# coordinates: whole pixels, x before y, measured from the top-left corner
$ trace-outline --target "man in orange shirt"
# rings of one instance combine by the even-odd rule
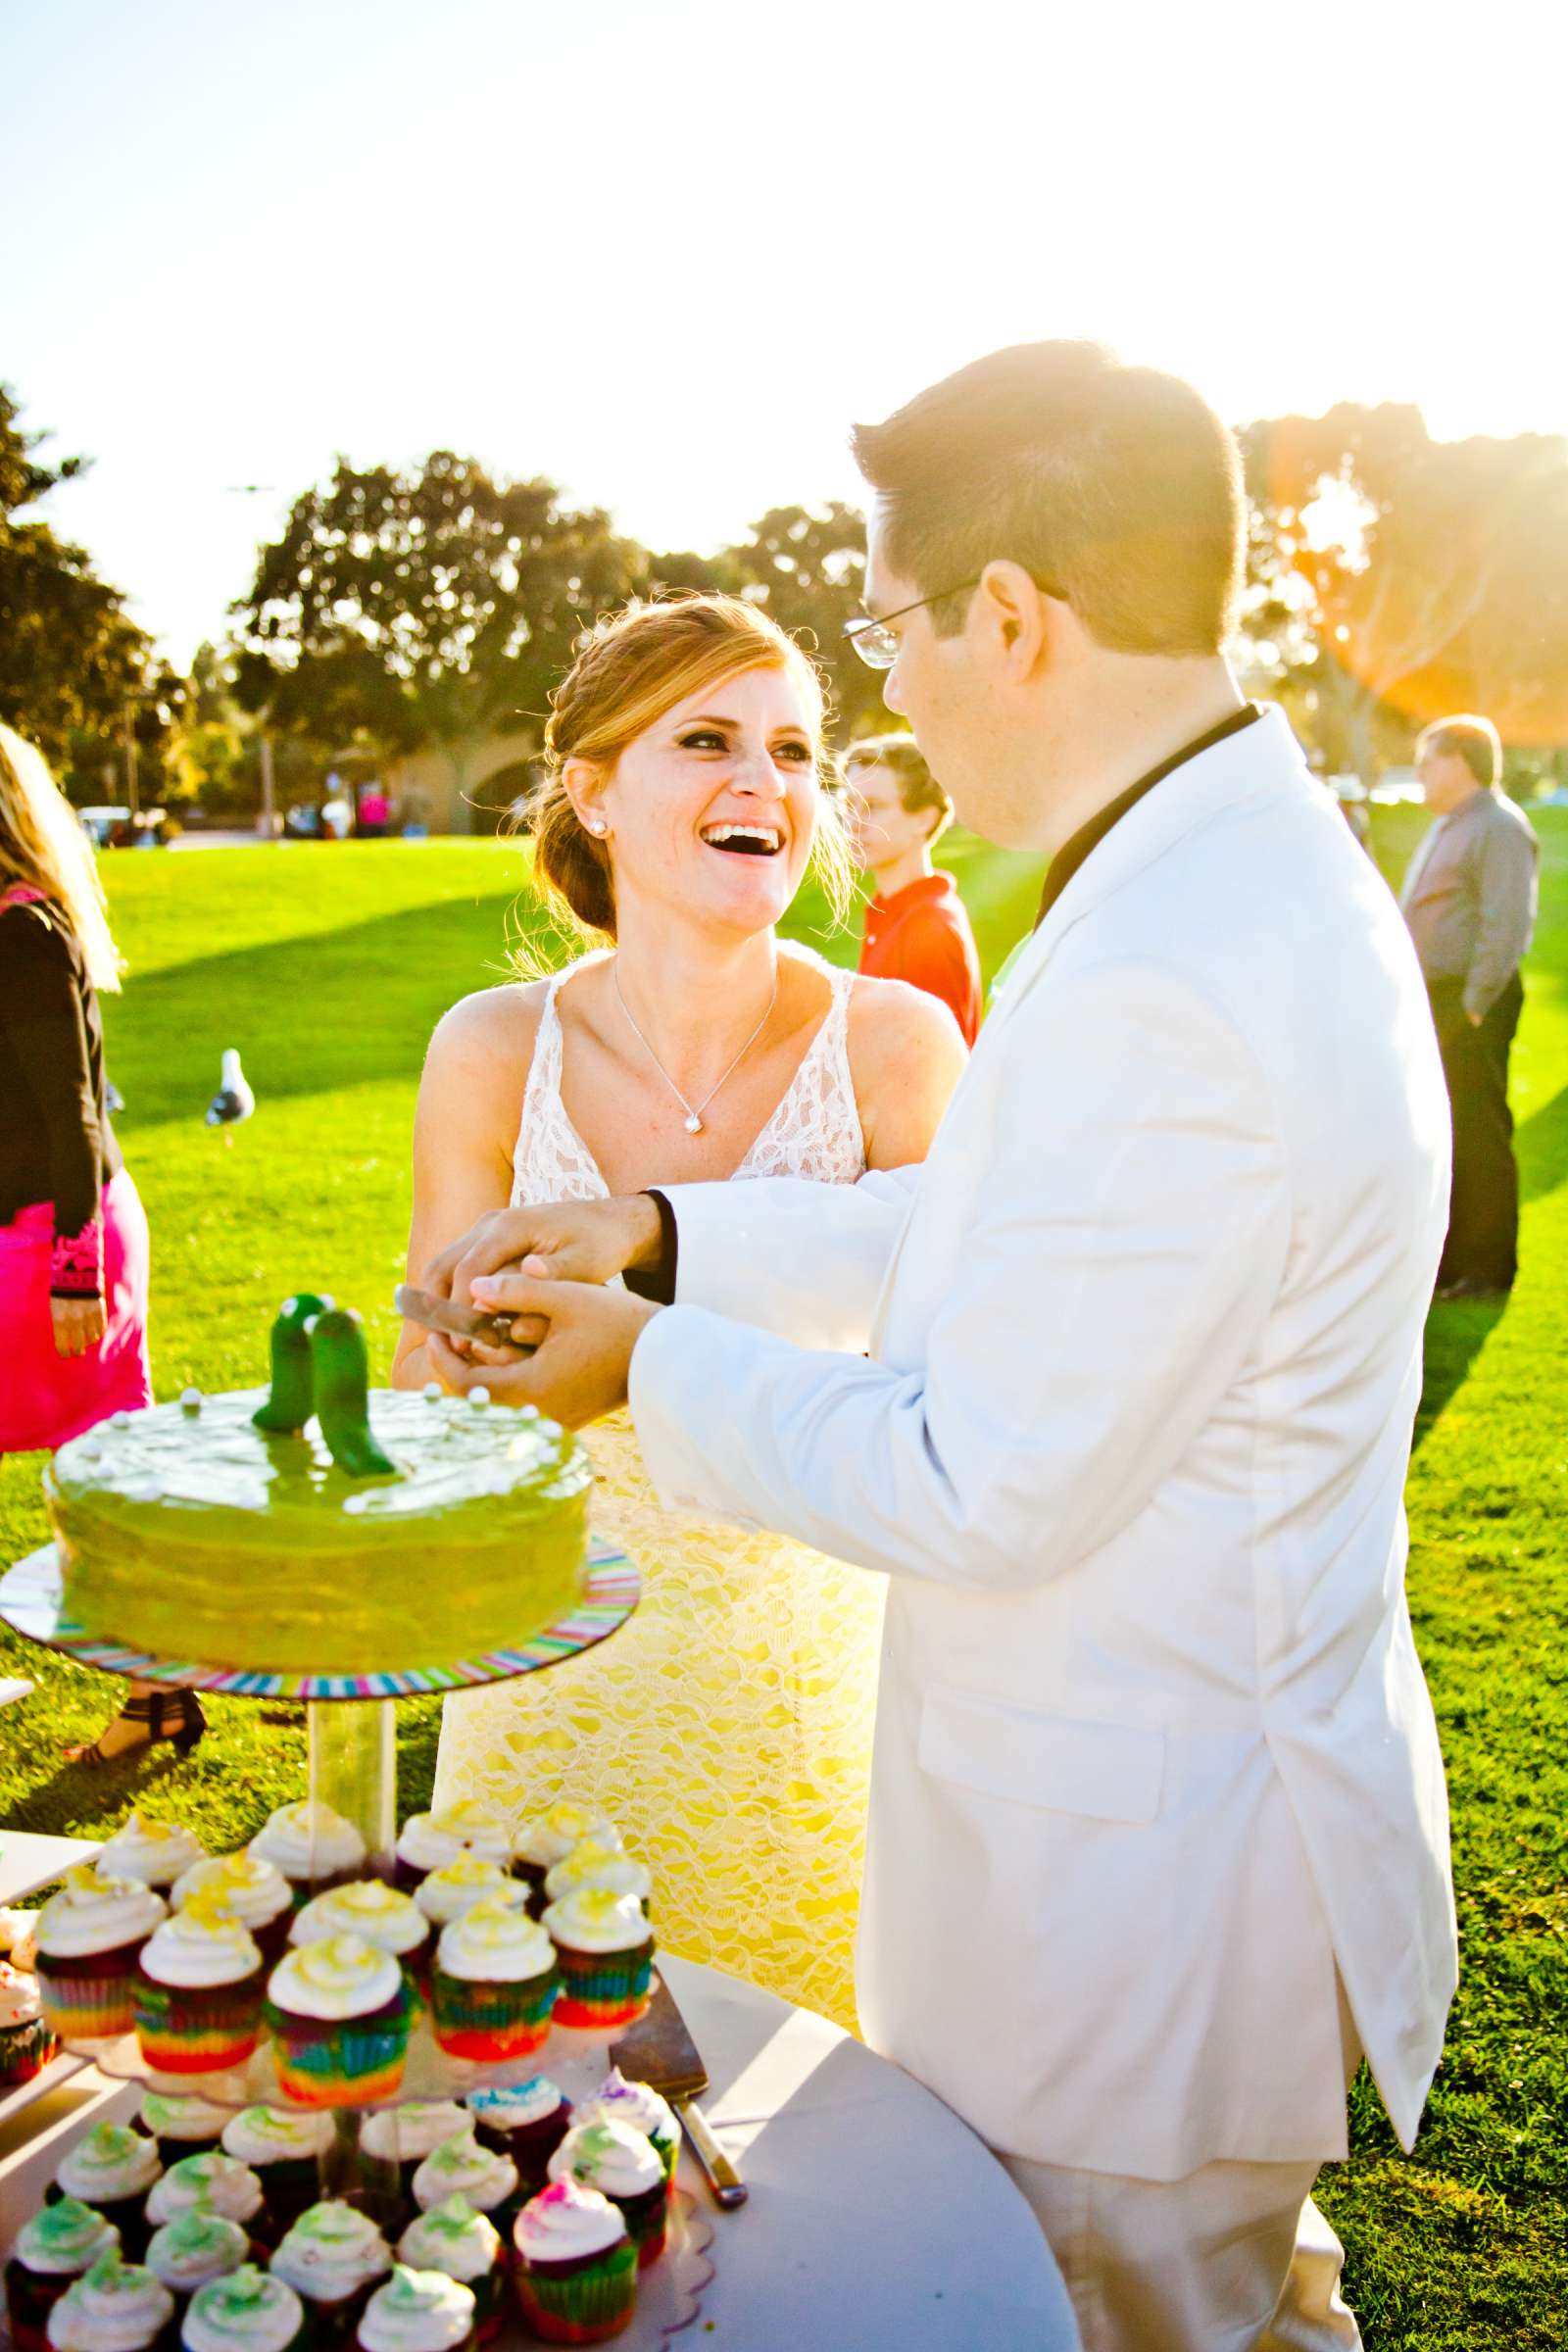
[[[860,861],[873,875],[876,893],[867,909],[859,971],[872,976],[904,980],[948,1003],[969,1047],[974,1044],[982,1011],[980,969],[970,922],[952,876],[934,869],[930,851],[953,817],[952,804],[909,735],[899,733],[856,742],[846,756],[849,811]]]

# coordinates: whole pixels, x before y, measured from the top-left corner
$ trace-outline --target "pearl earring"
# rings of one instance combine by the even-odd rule
[[[607,825],[601,820],[589,819],[588,824],[588,831],[596,837],[603,837],[607,831]]]

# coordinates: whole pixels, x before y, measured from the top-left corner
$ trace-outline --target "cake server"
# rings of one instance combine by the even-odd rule
[[[442,1333],[481,1340],[487,1345],[509,1348],[520,1359],[535,1351],[511,1340],[514,1314],[485,1312],[436,1296],[410,1285],[399,1285],[394,1292],[394,1305],[406,1319]]]
[[[642,2082],[662,2094],[674,2110],[720,2208],[732,2209],[746,2202],[749,2192],[732,2160],[721,2150],[695,2096],[709,2086],[710,2076],[670,1989],[661,1974],[654,1975],[648,2011],[609,2047],[611,2060],[628,2080]]]

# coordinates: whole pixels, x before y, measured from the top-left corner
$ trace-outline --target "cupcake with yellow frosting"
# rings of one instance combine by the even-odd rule
[[[299,2215],[319,2199],[321,2162],[334,2143],[335,2133],[331,2116],[319,2110],[302,2112],[256,2104],[229,2115],[221,2128],[221,2150],[253,2171],[263,2186],[264,2212],[252,2225],[252,2234],[267,2244],[276,2244]]]
[[[47,2352],[47,2323],[49,2312],[74,2280],[104,2255],[119,2251],[119,2233],[113,2225],[75,2198],[62,2198],[31,2217],[19,2231],[4,2273],[7,2326],[13,2352]]]
[[[655,1940],[640,1903],[631,1894],[617,1894],[608,1888],[588,1888],[565,1895],[546,1909],[543,1924],[555,1945],[562,1983],[555,2009],[556,2024],[598,2032],[631,2022],[646,2012]]]
[[[123,1825],[99,1851],[95,1865],[103,1875],[136,1880],[167,1895],[177,1877],[207,1856],[200,1838],[186,1827],[132,1809]]]
[[[505,2276],[502,2236],[487,2216],[476,2212],[463,2196],[456,2194],[412,2221],[396,2248],[399,2262],[416,2271],[439,2271],[470,2289],[475,2297],[474,2326],[475,2341],[481,2344],[493,2338],[503,2327]]]
[[[342,1936],[294,1947],[272,1972],[268,1984],[266,2016],[274,2037],[278,2080],[285,2096],[305,2106],[365,2105],[394,2097],[403,2077],[415,1999],[397,1959],[355,1936]]]
[[[39,1915],[36,1950],[38,1978],[45,2021],[63,2038],[111,2038],[130,2032],[133,2024],[132,2001],[136,1963],[142,1947],[167,1911],[163,1899],[139,1881],[107,1877],[88,1865],[72,1870]]]
[[[647,1868],[617,1845],[610,1845],[601,1838],[590,1838],[581,1841],[563,1860],[549,1868],[543,1887],[548,1901],[555,1902],[571,1893],[592,1889],[607,1889],[617,1894],[631,1894],[647,1908],[652,1891],[652,1880]]]
[[[445,1869],[466,1854],[505,1865],[510,1859],[512,1834],[509,1825],[497,1814],[476,1802],[464,1801],[442,1809],[412,1815],[406,1822],[396,1844],[395,1875],[397,1885],[413,1891],[432,1871]]]
[[[289,1940],[296,1945],[342,1935],[356,1936],[396,1957],[413,1984],[423,1987],[435,1939],[434,1928],[410,1895],[376,1878],[351,1881],[313,1898],[294,1916]]]
[[[311,2343],[318,2345],[351,2341],[356,2324],[374,2285],[391,2271],[393,2256],[380,2230],[369,2217],[338,2199],[314,2203],[297,2220],[271,2257],[270,2274],[289,2285],[305,2305]]]
[[[646,2135],[625,2123],[601,2118],[573,2126],[552,2158],[548,2169],[553,2181],[568,2177],[610,2198],[617,2207],[637,2252],[639,2267],[647,2267],[664,2250],[668,2201],[668,2182],[663,2162]]]
[[[475,2340],[476,2299],[472,2289],[439,2270],[416,2271],[400,2263],[394,2269],[392,2278],[372,2294],[360,2321],[356,2339],[363,2352],[460,2352]]]
[[[368,1861],[365,1840],[351,1823],[325,1804],[306,1798],[275,1809],[247,1848],[252,1857],[271,1863],[289,1883],[296,1910],[317,1893],[359,1877]]]
[[[147,2267],[123,2261],[118,2253],[107,2253],[71,2285],[49,2313],[46,2333],[51,2352],[150,2352],[174,2317],[174,2297]]]
[[[565,2176],[522,2206],[514,2226],[517,2294],[526,2325],[535,2335],[547,2342],[589,2344],[608,2340],[625,2329],[635,2309],[639,2261],[619,2211],[610,2199]]]
[[[284,2281],[249,2263],[196,2290],[185,2316],[180,2340],[185,2352],[295,2352],[303,2343],[306,2330],[304,2308],[299,2298]]]
[[[512,1843],[512,1868],[542,1903],[545,1878],[550,1868],[565,1858],[573,1847],[590,1838],[607,1847],[617,1848],[622,1840],[612,1823],[595,1804],[565,1796],[521,1826]]]
[[[182,2313],[197,2289],[213,2279],[232,2273],[248,2260],[250,2248],[244,2228],[222,2216],[200,2207],[192,2207],[162,2227],[153,2235],[147,2248],[146,2265],[172,2295],[177,2313]]]
[[[498,2064],[526,2056],[547,2038],[558,1984],[555,1953],[546,1931],[509,1900],[491,1899],[479,1902],[442,1931],[431,1975],[431,2024],[437,2045],[452,2056]]]
[[[215,1906],[247,1930],[269,1963],[279,1959],[286,1947],[293,1909],[293,1895],[288,1882],[272,1863],[242,1851],[197,1863],[182,1873],[173,1885],[172,1901],[177,1911],[196,1899]]]
[[[80,2201],[117,2230],[120,2252],[139,2261],[148,2237],[147,2206],[164,2171],[155,2144],[138,2132],[106,2122],[91,2129],[64,2152],[45,2198]]]
[[[137,2040],[145,2063],[156,2072],[183,2075],[210,2074],[242,2066],[259,2042],[267,1969],[260,1948],[245,1928],[225,1915],[215,1902],[197,1900],[163,1920],[140,1951],[133,1999]]]
[[[527,1906],[527,1891],[500,1862],[466,1853],[450,1864],[431,1872],[418,1886],[413,1898],[425,1919],[439,1932],[482,1900],[500,1899],[521,1909]]]

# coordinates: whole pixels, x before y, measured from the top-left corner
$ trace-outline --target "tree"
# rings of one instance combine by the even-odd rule
[[[773,508],[752,526],[749,538],[725,551],[742,594],[755,595],[781,625],[801,638],[825,668],[831,685],[837,732],[847,738],[872,731],[887,722],[880,676],[861,662],[844,639],[845,624],[860,614],[865,562],[865,527],[861,514],[836,501],[819,513],[797,505]]]

